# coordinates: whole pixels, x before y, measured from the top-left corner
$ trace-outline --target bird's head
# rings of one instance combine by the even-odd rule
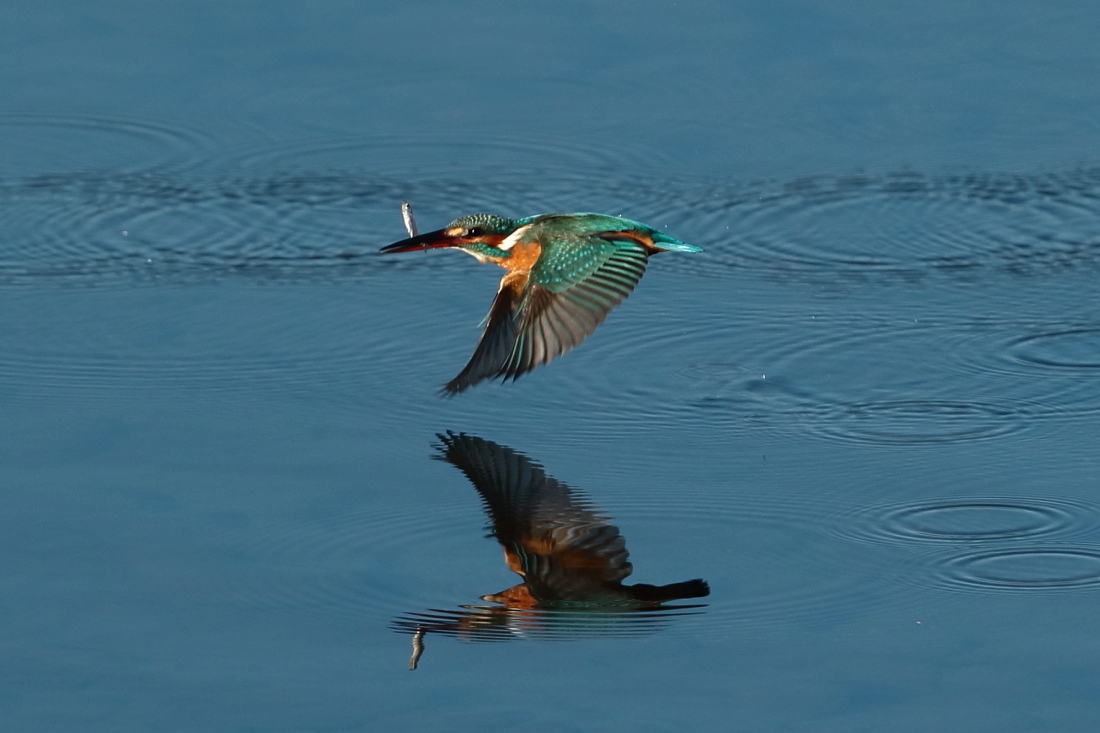
[[[382,248],[381,254],[435,248],[457,248],[465,251],[482,261],[499,260],[510,256],[508,249],[499,247],[509,235],[516,231],[519,225],[516,221],[504,217],[488,214],[476,214],[458,218],[442,229],[430,232],[397,242]]]

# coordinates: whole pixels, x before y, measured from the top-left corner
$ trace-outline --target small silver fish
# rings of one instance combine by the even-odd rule
[[[412,211],[411,204],[407,201],[402,201],[401,206],[401,210],[404,223],[406,229],[409,237],[415,237],[419,235],[419,231]]]

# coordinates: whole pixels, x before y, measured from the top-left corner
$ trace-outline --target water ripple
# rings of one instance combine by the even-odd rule
[[[178,168],[195,163],[210,146],[209,140],[193,130],[144,120],[78,115],[31,115],[9,114],[0,116],[0,133],[5,141],[0,155],[0,167],[5,175],[18,178],[49,173],[84,173],[95,170],[108,170],[114,173],[167,168]]]
[[[28,291],[9,296],[9,308],[0,318],[9,345],[0,355],[0,378],[12,396],[30,403],[63,395],[89,399],[146,401],[151,391],[181,391],[250,399],[269,399],[273,389],[283,395],[308,394],[313,401],[326,396],[364,410],[361,399],[368,380],[399,372],[411,360],[429,360],[436,345],[419,340],[411,342],[396,328],[364,328],[364,317],[354,315],[362,306],[363,294],[357,288],[338,288],[319,294],[301,288],[276,292],[261,288],[228,292],[220,289],[152,288],[139,289],[48,292]],[[393,410],[422,410],[421,404],[394,397]],[[367,391],[366,399],[387,398],[387,394]]]
[[[708,233],[706,262],[684,258],[672,267],[713,277],[729,266],[756,268],[781,278],[834,279],[839,276],[856,276],[867,279],[917,281],[938,275],[968,280],[1000,274],[1029,276],[1100,267],[1100,169],[1083,169],[1059,173],[1026,175],[988,174],[930,176],[915,172],[807,178],[780,184],[758,183],[732,187],[695,188],[696,201],[668,202],[667,217],[683,227],[701,227]]]
[[[834,532],[845,539],[896,545],[905,542],[966,544],[999,540],[1021,540],[1057,535],[1064,537],[1094,532],[1098,527],[1096,507],[1076,502],[1046,497],[1039,498],[1017,497],[967,497],[963,498],[945,498],[885,505],[864,509],[837,517]]]
[[[417,632],[455,637],[465,641],[499,641],[525,639],[545,641],[569,641],[608,637],[633,638],[646,636],[669,629],[677,617],[701,615],[705,606],[698,605],[668,605],[652,610],[618,610],[610,609],[586,610],[506,609],[500,606],[480,605],[464,605],[459,609],[429,609],[423,612],[406,612],[390,623],[391,630],[412,635]]]
[[[1011,344],[1011,355],[1018,362],[1024,365],[1065,370],[1093,370],[1100,369],[1100,328],[1081,328],[1078,329],[1040,334],[1021,338]]]
[[[338,515],[266,525],[231,543],[229,552],[258,570],[247,573],[247,577],[217,591],[225,600],[295,613],[324,613],[363,619],[381,613],[392,616],[397,609],[429,605],[455,591],[451,588],[416,583],[414,579],[433,575],[425,557],[446,558],[457,554],[467,538],[460,530],[480,525],[478,507],[473,501],[436,502],[436,511],[426,512],[415,506],[386,508],[365,507]]]
[[[384,272],[390,260],[373,256],[378,247],[402,235],[397,203],[412,199],[425,223],[448,221],[458,214],[484,210],[519,216],[550,210],[601,210],[647,221],[706,247],[703,256],[670,258],[665,267],[699,276],[721,277],[731,268],[752,268],[771,278],[839,282],[848,279],[915,282],[939,275],[970,280],[1003,276],[1035,276],[1100,268],[1100,169],[1023,176],[929,176],[913,173],[805,179],[784,183],[731,184],[679,180],[647,174],[646,161],[606,150],[518,139],[450,143],[431,137],[400,137],[385,140],[329,139],[261,146],[189,171],[175,162],[196,160],[200,143],[187,133],[146,124],[83,120],[56,121],[79,131],[137,138],[134,145],[105,145],[81,138],[80,147],[132,151],[136,163],[99,174],[100,165],[14,165],[0,182],[0,223],[9,234],[0,252],[0,281],[9,284],[47,279],[88,284],[153,277],[175,281],[226,277],[347,279]],[[452,267],[450,258],[411,258],[401,267]],[[26,131],[51,120],[6,117],[0,124]],[[432,162],[423,172],[410,167],[410,161]]]
[[[378,217],[385,210],[394,221],[394,238],[399,234],[399,221],[393,214],[394,191],[377,181],[368,186],[341,180],[338,190],[322,181],[264,182],[182,180],[170,176],[146,173],[127,176],[42,176],[26,181],[0,185],[0,219],[11,236],[0,251],[0,281],[10,284],[48,280],[93,286],[128,280],[209,281],[227,278],[279,279],[351,279],[408,265],[376,257],[375,246],[366,244],[363,235],[372,210]],[[386,193],[371,192],[380,186]]]
[[[1045,545],[1041,546],[1014,547],[967,553],[946,558],[935,564],[937,584],[945,588],[981,591],[1027,592],[1032,591],[1058,591],[1100,587],[1100,546]]]
[[[1091,419],[1100,413],[1100,395],[1090,378],[1091,328],[1049,338],[1021,336],[1037,329],[1035,322],[977,322],[967,319],[912,321],[866,318],[825,319],[747,312],[732,317],[712,312],[674,323],[669,315],[615,322],[615,346],[588,350],[586,370],[567,372],[569,391],[596,415],[625,413],[661,424],[705,424],[709,429],[737,434],[747,431],[796,430],[830,440],[887,445],[924,445],[986,440],[1026,432],[1036,434],[1065,419]],[[1047,347],[1046,360],[1060,362],[1057,368],[1039,363],[1040,347]],[[632,379],[623,383],[624,365],[628,365]],[[535,401],[531,410],[552,409]]]
[[[890,401],[855,403],[837,406],[813,426],[824,435],[848,441],[901,445],[960,442],[993,438],[1020,431],[1028,425],[1030,415],[1026,410],[1015,406],[986,404],[976,402],[924,400],[896,400]]]
[[[584,144],[576,139],[568,140],[496,135],[480,139],[467,133],[453,135],[444,130],[420,133],[400,133],[373,136],[323,137],[302,141],[267,143],[238,151],[220,161],[221,167],[265,172],[305,171],[310,173],[365,170],[388,175],[427,175],[440,180],[467,181],[466,190],[472,191],[482,178],[491,179],[508,170],[524,172],[528,191],[545,185],[547,171],[570,178],[603,175],[610,171],[649,170],[669,161],[656,158],[653,150],[633,152],[626,148]]]
[[[974,591],[1026,591],[1061,590],[1100,585],[1100,551],[1091,544],[1068,543],[1070,537],[1095,535],[1099,526],[1097,507],[1086,503],[1049,497],[966,497],[888,504],[839,515],[834,520],[831,534],[858,543],[900,548],[908,544],[940,548],[932,552],[920,554],[897,566],[884,578],[898,585]]]

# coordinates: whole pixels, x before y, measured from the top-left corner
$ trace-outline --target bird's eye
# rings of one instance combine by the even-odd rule
[[[476,227],[466,228],[466,237],[474,237],[481,236],[483,233],[482,229]]]

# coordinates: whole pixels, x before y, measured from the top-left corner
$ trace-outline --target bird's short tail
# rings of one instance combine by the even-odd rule
[[[701,247],[683,242],[675,238],[660,232],[655,232],[652,236],[653,242],[653,246],[664,251],[687,252],[694,253],[704,251]]]
[[[647,584],[635,584],[629,587],[632,595],[639,601],[652,602],[662,602],[690,598],[696,598],[708,596],[710,592],[708,583],[700,578],[686,581],[659,586]]]

